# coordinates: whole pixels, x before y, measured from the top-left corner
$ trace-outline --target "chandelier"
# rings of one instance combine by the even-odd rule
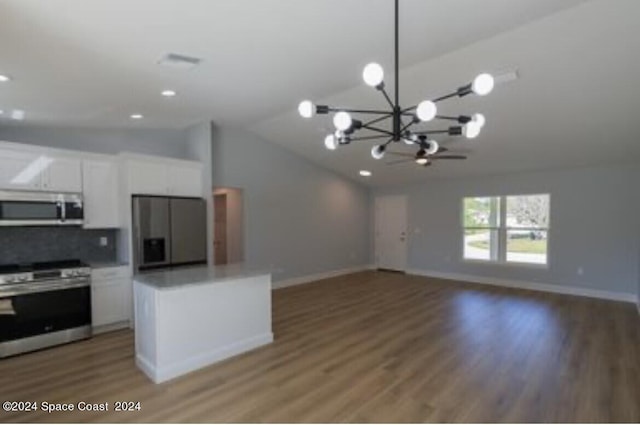
[[[364,82],[381,93],[390,108],[386,110],[345,108],[325,105],[316,105],[307,99],[299,104],[298,111],[303,118],[310,118],[317,114],[326,114],[333,113],[333,123],[336,128],[335,133],[327,135],[324,142],[326,148],[332,150],[355,141],[385,139],[382,143],[375,145],[371,150],[372,157],[377,160],[382,159],[387,151],[387,146],[393,142],[402,142],[418,149],[416,155],[398,154],[412,157],[419,165],[430,165],[431,159],[466,159],[461,157],[452,156],[448,158],[436,154],[446,151],[431,137],[435,135],[464,136],[470,139],[477,138],[486,122],[484,115],[478,113],[471,115],[446,116],[438,114],[438,103],[455,97],[464,97],[471,94],[482,96],[488,95],[493,89],[495,82],[492,75],[485,73],[480,74],[470,83],[460,87],[448,94],[435,98],[425,100],[416,105],[404,108],[400,105],[399,89],[399,0],[395,0],[395,75],[394,100],[390,97],[385,85],[383,68],[377,63],[371,63],[365,66],[362,75]],[[415,129],[415,125],[431,122],[435,120],[442,120],[456,123],[444,129],[431,130]],[[357,136],[356,132],[366,129],[374,135]],[[370,116],[368,120],[356,119],[353,115]],[[386,122],[388,128],[382,128],[378,125]]]

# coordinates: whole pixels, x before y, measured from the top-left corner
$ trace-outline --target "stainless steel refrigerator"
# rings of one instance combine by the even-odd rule
[[[205,264],[207,260],[206,237],[206,204],[203,199],[193,198],[178,198],[154,196],[133,196],[133,234],[134,264],[137,271],[186,265]]]

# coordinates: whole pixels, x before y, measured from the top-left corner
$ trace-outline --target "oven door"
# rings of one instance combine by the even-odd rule
[[[0,358],[7,351],[12,343],[18,340],[28,341],[39,335],[56,334],[78,328],[89,329],[90,337],[91,314],[90,281],[87,277],[78,279],[56,280],[44,282],[9,285],[0,288]]]

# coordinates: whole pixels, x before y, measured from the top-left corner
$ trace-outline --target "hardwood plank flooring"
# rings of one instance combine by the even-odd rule
[[[163,384],[153,385],[134,365],[133,333],[127,330],[99,336],[93,339],[0,361],[0,400],[60,403],[109,402],[112,410],[115,401],[140,401],[140,412],[0,412],[1,422],[640,422],[640,319],[633,304],[485,286],[381,272],[366,272],[275,291],[272,299],[275,343]]]

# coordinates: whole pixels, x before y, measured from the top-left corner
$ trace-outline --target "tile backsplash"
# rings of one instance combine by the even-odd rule
[[[115,262],[117,258],[116,242],[117,230],[113,229],[101,230],[87,230],[77,227],[0,227],[0,264],[22,263],[63,260],[68,259],[78,259],[88,262]],[[107,246],[100,246],[101,237],[107,238]]]

